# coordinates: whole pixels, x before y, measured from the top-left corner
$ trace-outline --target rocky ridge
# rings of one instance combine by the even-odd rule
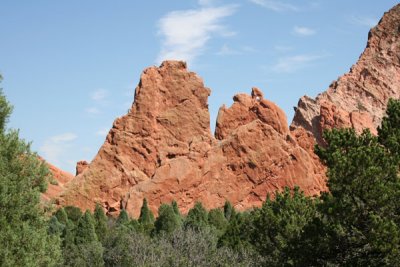
[[[288,186],[298,185],[308,195],[318,194],[326,189],[325,170],[313,152],[315,142],[323,144],[322,133],[324,129],[336,127],[354,127],[358,132],[367,127],[374,133],[383,116],[388,98],[400,98],[400,41],[400,4],[385,14],[377,26],[370,31],[366,49],[349,72],[331,84],[327,90],[314,99],[306,96],[300,99],[294,118],[289,129],[285,113],[272,102],[266,100],[259,89],[253,88],[251,94],[234,95],[232,107],[221,107],[218,115],[215,136],[210,133],[210,121],[207,102],[210,91],[195,73],[188,71],[185,62],[166,61],[159,67],[151,67],[145,70],[135,91],[135,100],[128,114],[116,120],[99,152],[90,164],[80,162],[77,167],[77,176],[68,183],[58,200],[61,205],[75,205],[85,209],[93,209],[95,203],[99,203],[111,214],[117,214],[120,209],[126,209],[133,217],[138,215],[143,198],[147,198],[154,212],[162,202],[177,201],[183,212],[187,212],[198,200],[208,208],[222,206],[226,199],[231,201],[237,209],[243,209],[260,205],[267,195]]]

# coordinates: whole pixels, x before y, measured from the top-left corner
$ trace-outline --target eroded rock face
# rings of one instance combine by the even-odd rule
[[[238,208],[243,209],[262,204],[268,194],[287,186],[299,185],[307,194],[312,195],[326,189],[323,170],[317,159],[310,155],[309,151],[301,147],[289,131],[286,117],[283,111],[273,103],[265,99],[259,89],[253,87],[251,95],[239,94],[234,97],[234,103],[231,108],[222,107],[218,115],[215,139],[210,133],[208,106],[207,102],[210,91],[196,74],[188,71],[184,62],[166,61],[159,68],[151,67],[144,71],[135,93],[135,100],[128,114],[116,120],[105,141],[94,160],[81,172],[82,162],[77,165],[78,175],[70,183],[60,199],[61,204],[78,206],[84,209],[93,208],[96,202],[102,204],[110,214],[117,213],[122,207],[136,217],[139,213],[143,198],[147,198],[154,212],[161,203],[176,200],[184,213],[198,201],[202,201],[206,207],[211,208],[223,205],[227,198]]]
[[[79,175],[80,174],[88,167],[89,163],[87,161],[83,160],[82,161],[78,161],[76,165],[76,175]]]
[[[74,177],[73,175],[69,173],[59,169],[51,164],[47,162],[42,158],[39,157],[39,159],[45,162],[50,171],[52,175],[49,182],[48,187],[46,192],[41,195],[42,200],[47,201],[48,201],[55,198],[63,191],[65,184],[66,184],[71,181]]]
[[[388,12],[385,13],[379,24],[370,31],[367,46],[356,64],[352,66],[349,73],[345,74],[336,81],[332,83],[326,91],[318,95],[315,99],[305,96],[300,99],[290,128],[293,130],[297,128],[303,128],[314,135],[318,143],[323,144],[322,135],[323,130],[335,127],[351,127],[355,128],[357,132],[361,132],[363,128],[369,128],[374,134],[379,125],[386,109],[389,98],[400,98],[400,23],[400,5],[397,5]]]
[[[373,133],[382,119],[388,98],[400,98],[400,44],[399,40],[400,18],[400,4],[384,15],[378,26],[370,31],[367,47],[349,73],[341,77],[315,99],[305,96],[300,99],[293,121],[289,130],[284,112],[273,103],[265,99],[261,91],[254,87],[250,95],[242,94],[235,95],[232,107],[221,107],[218,115],[215,136],[210,135],[208,106],[207,102],[210,91],[196,74],[187,70],[185,63],[177,61],[165,61],[159,68],[153,67],[144,70],[135,92],[135,100],[128,114],[116,120],[103,145],[92,162],[69,183],[59,199],[59,204],[79,206],[83,209],[93,209],[97,201],[111,214],[117,214],[123,207],[133,216],[138,216],[143,198],[147,198],[151,209],[155,212],[160,204],[176,200],[184,214],[198,201],[202,201],[207,208],[221,207],[226,200],[231,201],[237,209],[244,209],[261,205],[267,194],[297,185],[308,195],[314,195],[326,190],[325,170],[313,152],[315,141],[323,145],[322,130],[337,127],[354,127],[358,133],[364,128],[370,128]]]

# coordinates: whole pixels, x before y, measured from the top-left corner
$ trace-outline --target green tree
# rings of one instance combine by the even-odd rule
[[[390,150],[392,154],[397,155],[397,157],[400,157],[400,100],[389,99],[387,107],[386,115],[383,119],[381,125],[378,129],[378,139],[380,143]]]
[[[95,229],[96,234],[100,242],[103,242],[108,233],[107,221],[107,217],[104,212],[103,208],[97,203],[94,211]]]
[[[225,231],[228,225],[228,222],[224,215],[223,211],[221,209],[217,208],[215,209],[211,209],[208,214],[208,223],[209,225],[214,227],[217,231],[218,236],[221,236]]]
[[[298,246],[300,250],[297,260],[297,264],[326,265],[364,266],[396,266],[400,257],[400,231],[399,216],[400,208],[398,201],[400,195],[399,170],[399,156],[392,146],[392,142],[384,141],[391,139],[385,131],[396,132],[396,124],[389,127],[385,126],[378,132],[384,136],[374,137],[367,129],[358,137],[353,129],[344,129],[328,131],[323,135],[328,145],[324,147],[316,147],[316,153],[327,166],[329,193],[323,194],[322,201],[318,207],[320,215],[306,227],[301,241]],[[389,116],[386,120],[392,122],[391,116],[400,116],[399,109],[395,112],[388,112]],[[378,139],[384,144],[389,147],[382,146]]]
[[[224,214],[225,218],[229,221],[231,218],[231,217],[235,215],[235,211],[234,208],[230,202],[226,200],[224,206]]]
[[[188,214],[185,220],[184,226],[187,228],[192,228],[196,230],[204,228],[208,226],[208,215],[207,211],[203,206],[201,202],[196,202],[193,208],[189,210]]]
[[[87,210],[84,214],[80,219],[78,223],[75,233],[75,243],[76,247],[72,247],[71,251],[72,255],[70,256],[75,256],[75,260],[70,258],[68,264],[74,261],[74,265],[89,266],[104,266],[103,257],[103,248],[101,244],[98,240],[95,230],[95,221],[91,213]]]
[[[282,193],[276,193],[275,199],[272,199],[268,196],[261,208],[253,212],[250,223],[244,224],[241,232],[250,231],[250,242],[256,250],[264,259],[267,266],[281,266],[287,264],[292,264],[288,251],[292,249],[292,243],[299,238],[302,233],[303,229],[309,222],[315,218],[316,214],[316,209],[314,200],[304,195],[297,186],[292,190],[286,187]]]
[[[68,219],[76,225],[77,225],[82,216],[83,215],[81,210],[80,209],[80,208],[73,206],[65,206],[64,209],[67,215]]]
[[[154,215],[152,212],[148,207],[147,200],[148,199],[144,198],[143,203],[138,221],[141,225],[146,233],[150,234],[152,230],[154,228],[154,224],[155,218],[154,220]]]
[[[127,226],[129,224],[130,220],[129,216],[125,209],[123,209],[121,210],[116,222],[118,226],[119,225],[123,225]]]
[[[171,233],[180,227],[180,219],[176,213],[174,211],[173,207],[169,205],[165,204],[162,204],[159,208],[158,213],[158,217],[154,223],[155,227],[155,232],[158,233]]]
[[[0,90],[0,242],[1,246],[0,253],[0,266],[56,266],[60,259],[60,241],[58,236],[54,235],[48,235],[48,225],[43,211],[40,205],[40,193],[45,191],[49,172],[45,164],[39,160],[37,155],[30,150],[30,145],[21,140],[18,135],[18,131],[12,130],[6,130],[6,124],[10,115],[12,108]]]
[[[59,222],[65,225],[66,225],[68,220],[68,216],[64,208],[62,208],[58,209],[55,213],[54,216],[56,216]]]

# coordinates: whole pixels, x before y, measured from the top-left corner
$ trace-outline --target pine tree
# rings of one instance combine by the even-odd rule
[[[229,221],[231,218],[232,217],[234,216],[235,212],[235,211],[231,203],[227,200],[226,199],[224,206],[224,214],[225,218]]]
[[[322,201],[318,207],[320,215],[305,228],[303,236],[298,246],[299,252],[297,259],[297,264],[322,265],[371,266],[393,266],[397,264],[400,257],[400,226],[399,222],[400,208],[398,200],[400,196],[399,157],[395,140],[399,140],[397,135],[400,124],[392,124],[387,122],[396,122],[400,113],[400,109],[392,107],[388,113],[389,117],[383,120],[384,124],[379,131],[380,137],[375,137],[366,129],[359,137],[353,129],[344,129],[328,131],[323,135],[328,145],[324,147],[316,147],[316,153],[327,166],[328,185],[330,192],[322,195]]]
[[[95,230],[95,222],[93,217],[88,209],[80,219],[77,227],[75,233],[75,242],[77,251],[72,250],[72,252],[77,252],[76,259],[76,263],[78,263],[82,266],[83,262],[85,266],[104,266],[103,257],[103,249],[101,244],[98,240]]]
[[[140,215],[138,220],[141,225],[142,226],[145,233],[150,234],[154,227],[154,223],[155,219],[154,220],[154,215],[150,209],[149,210],[146,198],[144,198],[142,208],[141,206],[141,210]]]
[[[49,174],[48,170],[44,163],[38,160],[38,156],[30,150],[30,145],[26,143],[19,138],[18,131],[12,130],[6,130],[6,124],[11,113],[12,108],[0,90],[0,245],[0,266],[52,266],[57,265],[60,259],[60,241],[58,236],[52,235],[48,235],[48,225],[43,211],[40,205],[40,193],[45,191]]]
[[[171,233],[173,232],[180,227],[180,219],[176,213],[174,211],[173,207],[169,205],[165,204],[163,204],[159,207],[158,214],[159,215],[154,224],[155,226],[155,232],[158,233]]]
[[[116,222],[118,226],[119,225],[123,225],[126,226],[128,225],[130,221],[129,216],[125,209],[123,209],[121,210]]]
[[[103,242],[106,237],[108,232],[107,221],[107,217],[104,212],[103,208],[97,203],[95,209],[94,213],[95,227],[95,231],[98,238],[100,242]]]
[[[66,225],[68,220],[68,216],[64,208],[63,207],[59,209],[55,212],[54,216],[56,216],[59,222],[65,225]]]
[[[228,222],[224,215],[223,211],[221,209],[215,208],[217,209],[211,209],[208,214],[208,221],[209,225],[215,227],[218,233],[218,236],[221,236],[225,231],[228,225]]]
[[[208,226],[208,214],[206,210],[201,203],[202,202],[196,202],[193,208],[189,210],[189,211],[184,224],[186,228],[191,228],[196,230],[201,229],[202,229]]]

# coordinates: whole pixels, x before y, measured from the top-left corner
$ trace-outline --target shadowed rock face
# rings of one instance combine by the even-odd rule
[[[326,91],[318,95],[315,99],[305,96],[300,99],[295,114],[293,121],[290,127],[293,130],[297,128],[303,128],[314,135],[318,143],[323,144],[322,135],[323,130],[338,127],[354,127],[359,133],[364,128],[369,128],[374,134],[379,125],[386,109],[386,106],[389,98],[400,98],[400,5],[397,5],[388,12],[385,13],[379,24],[370,31],[367,46],[356,64],[352,66],[349,73],[345,74],[336,81],[332,83]]]
[[[185,63],[178,61],[166,61],[159,67],[150,67],[144,71],[135,92],[135,100],[128,114],[115,120],[114,124],[97,155],[89,165],[79,164],[78,174],[65,188],[58,200],[61,205],[75,205],[85,209],[93,209],[97,201],[112,215],[124,207],[132,216],[138,216],[143,198],[147,198],[151,209],[155,212],[161,203],[176,200],[183,212],[187,212],[197,201],[202,201],[207,208],[220,207],[227,200],[231,201],[237,209],[243,209],[261,205],[266,196],[286,186],[299,186],[308,195],[314,195],[326,190],[325,170],[313,152],[315,141],[323,145],[322,130],[336,127],[353,127],[359,132],[364,128],[369,128],[374,132],[382,119],[388,98],[400,98],[400,44],[399,40],[400,18],[400,6],[396,6],[382,18],[378,26],[370,31],[367,47],[349,73],[341,77],[315,99],[305,96],[300,99],[290,130],[284,112],[272,102],[266,100],[259,89],[253,87],[251,95],[237,94],[231,107],[221,107],[218,115],[215,136],[210,135],[210,121],[207,102],[210,91],[196,74],[187,70]]]

